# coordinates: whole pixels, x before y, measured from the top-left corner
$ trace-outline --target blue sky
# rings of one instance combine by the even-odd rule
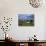
[[[19,14],[18,19],[23,20],[33,20],[34,19],[34,15],[32,14]]]

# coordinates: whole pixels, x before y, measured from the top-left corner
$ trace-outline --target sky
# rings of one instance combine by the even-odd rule
[[[34,15],[32,14],[19,14],[18,19],[23,20],[33,20],[34,19]]]

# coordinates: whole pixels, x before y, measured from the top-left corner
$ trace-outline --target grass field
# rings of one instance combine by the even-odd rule
[[[19,21],[18,25],[21,26],[34,26],[34,20],[19,20]]]

